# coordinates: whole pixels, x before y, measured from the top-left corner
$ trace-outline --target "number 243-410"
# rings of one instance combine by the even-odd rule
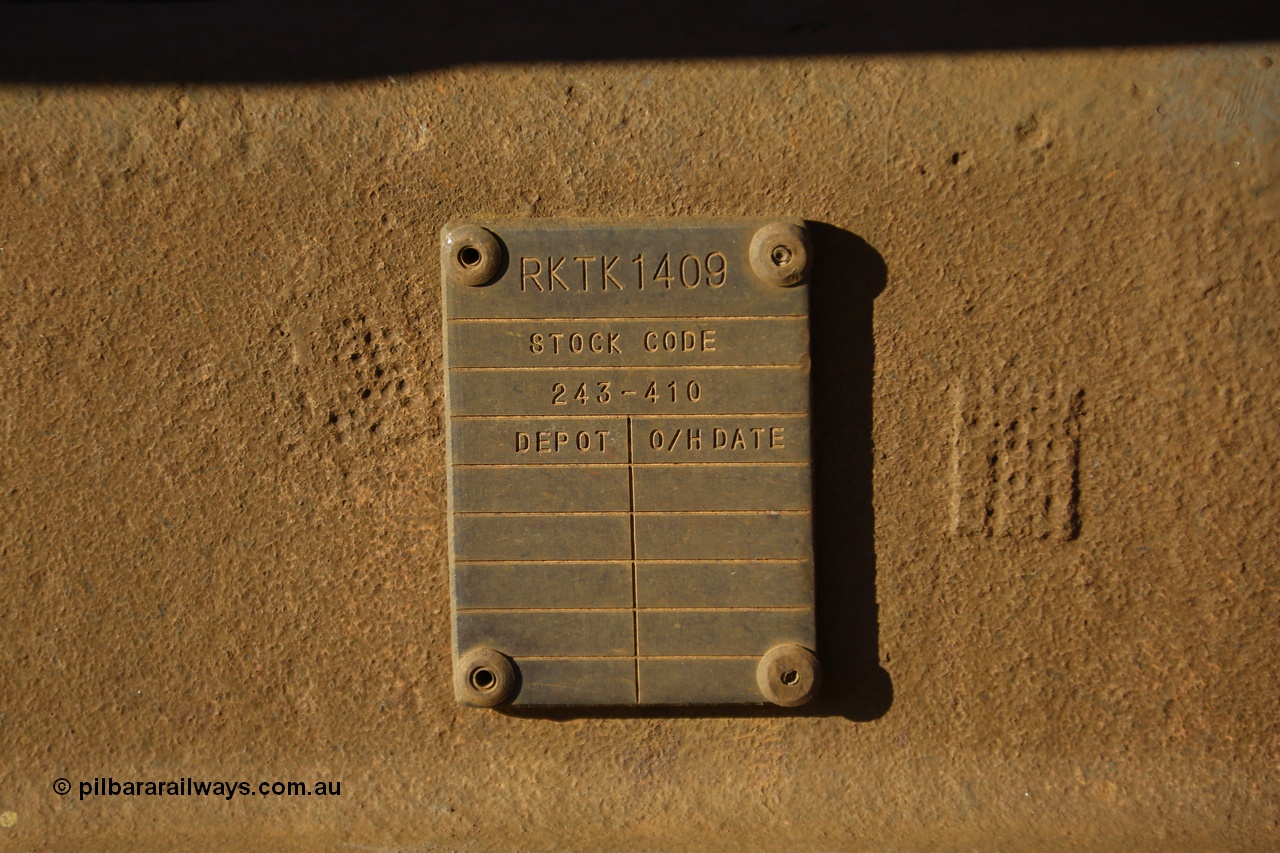
[[[612,382],[604,381],[578,384],[576,388],[559,382],[552,384],[552,404],[557,405],[569,405],[572,401],[584,406],[589,403],[609,404],[618,397],[641,396],[654,404],[665,402],[674,403],[687,401],[693,403],[700,402],[702,395],[700,384],[695,380],[682,383],[674,381],[663,384],[653,379],[644,388],[615,390]]]

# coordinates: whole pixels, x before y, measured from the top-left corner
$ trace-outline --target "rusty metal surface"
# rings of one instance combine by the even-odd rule
[[[441,254],[455,669],[480,651],[512,660],[519,686],[491,702],[498,679],[458,678],[458,701],[483,707],[569,705],[803,704],[815,690],[773,691],[782,669],[757,688],[758,662],[777,647],[815,648],[810,460],[807,454],[809,371],[806,279],[813,250],[803,222],[683,219],[648,223],[530,219],[445,225]]]
[[[7,86],[0,92],[0,601],[0,847],[6,850],[273,849],[494,850],[1275,849],[1280,818],[1278,486],[1280,178],[1277,45],[1229,47],[460,67],[332,85],[87,87]],[[438,231],[450,218],[756,216],[785,209],[815,224],[810,330],[816,624],[824,682],[819,699],[801,708],[474,711],[455,704],[452,671]],[[341,797],[118,797],[55,793],[53,781],[95,779],[341,779]],[[583,595],[614,595],[604,560]],[[485,461],[485,442],[454,450]]]

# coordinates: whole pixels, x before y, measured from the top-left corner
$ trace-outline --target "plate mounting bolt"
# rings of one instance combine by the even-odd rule
[[[460,703],[475,707],[493,707],[504,703],[514,697],[517,685],[517,676],[513,662],[505,655],[491,648],[479,648],[471,651],[461,657],[456,664],[454,680],[455,693]]]
[[[501,242],[490,230],[474,225],[459,225],[449,230],[444,239],[445,251],[444,263],[451,278],[465,285],[482,286],[490,283],[501,273],[505,260],[504,250]]]
[[[761,659],[757,669],[757,684],[764,697],[774,704],[785,707],[795,707],[805,704],[815,696],[821,683],[821,667],[813,652],[797,644],[783,644],[770,649]]]
[[[810,237],[807,229],[800,225],[787,222],[774,222],[763,226],[756,231],[752,238],[749,249],[750,264],[755,273],[766,282],[783,287],[791,287],[802,283],[807,279],[813,253]]]

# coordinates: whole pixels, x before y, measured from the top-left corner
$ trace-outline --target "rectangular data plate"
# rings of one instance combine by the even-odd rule
[[[809,432],[808,279],[812,250],[800,220],[682,220],[635,223],[525,219],[450,223],[442,233],[451,580],[456,694],[463,704],[565,705],[798,704],[816,687],[816,660],[784,658],[781,687],[766,682],[772,657],[815,649]]]

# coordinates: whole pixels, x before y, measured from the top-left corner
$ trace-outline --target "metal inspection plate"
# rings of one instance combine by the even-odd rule
[[[809,432],[808,277],[813,248],[800,220],[682,220],[633,224],[527,219],[450,224],[442,234],[451,576],[456,695],[461,703],[480,706],[523,705],[803,704],[816,692],[820,673],[815,656]]]

